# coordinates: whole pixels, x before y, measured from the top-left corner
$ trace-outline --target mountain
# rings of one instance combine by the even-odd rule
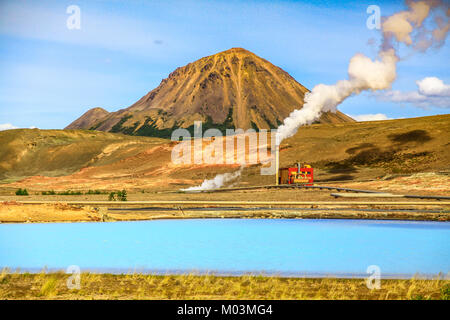
[[[86,128],[90,128],[95,125],[98,121],[98,120],[103,118],[110,114],[110,113],[102,108],[96,107],[98,108],[93,108],[89,110],[79,118],[73,122],[68,126],[64,129],[73,129]]]
[[[268,129],[278,127],[290,112],[303,106],[304,96],[309,90],[298,82],[285,71],[251,52],[241,48],[234,48],[203,58],[176,69],[154,89],[128,108],[110,113],[96,109],[91,109],[81,117],[69,125],[66,129],[88,129],[113,132],[121,132],[134,135],[169,137],[173,129],[179,127],[192,129],[194,121],[202,121],[204,130],[208,128],[217,128],[223,131],[227,128],[258,129]],[[319,122],[326,123],[336,123],[351,122],[355,120],[340,112],[323,115]]]

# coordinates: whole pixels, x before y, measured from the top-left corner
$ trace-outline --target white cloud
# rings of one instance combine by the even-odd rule
[[[19,128],[9,123],[4,123],[6,124],[0,124],[0,131],[8,130],[12,129],[16,129]]]
[[[355,115],[351,115],[352,118],[359,122],[366,121],[372,121],[387,120],[391,119],[384,114],[380,113],[376,114],[371,114]]]
[[[419,93],[423,95],[430,96],[450,96],[450,85],[446,85],[442,80],[436,77],[427,77],[423,79],[415,82],[419,88]]]
[[[16,129],[18,129],[20,128],[9,123],[4,123],[6,124],[0,124],[0,131]],[[34,126],[30,126],[32,127],[29,127],[29,129],[36,129],[38,128]]]
[[[427,77],[423,79],[416,81],[418,87],[417,91],[404,92],[396,90],[387,91],[383,93],[376,94],[377,98],[385,101],[389,101],[397,103],[402,103],[411,104],[418,107],[425,108],[433,107],[446,108],[450,108],[450,85],[445,84],[441,79],[434,77]]]

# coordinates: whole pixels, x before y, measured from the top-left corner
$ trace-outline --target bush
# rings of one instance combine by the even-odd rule
[[[53,190],[49,191],[44,191],[43,190],[42,195],[56,195],[56,192]]]
[[[109,195],[108,201],[127,201],[127,194],[126,190],[121,190],[123,191],[111,192]]]
[[[86,193],[84,194],[89,195],[94,195],[107,194],[107,192],[103,192],[99,190],[90,190]]]
[[[118,196],[120,201],[127,201],[127,194],[126,190],[122,190],[121,192],[118,192]]]
[[[45,195],[83,195],[83,192],[79,191],[73,191],[69,190],[58,192],[56,192],[53,190],[49,191],[44,191],[40,194]],[[87,194],[91,194],[91,193],[85,193]],[[98,194],[100,194],[99,192]]]
[[[18,189],[15,193],[16,195],[23,196],[28,196],[29,194],[27,190],[28,189]]]

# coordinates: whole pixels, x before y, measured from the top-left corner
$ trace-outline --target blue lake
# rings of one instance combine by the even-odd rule
[[[18,224],[0,224],[0,266],[24,270],[37,270],[43,267],[65,269],[70,265],[78,265],[83,270],[122,272],[132,271],[151,272],[212,272],[229,274],[252,273],[319,276],[336,275],[364,276],[369,265],[378,265],[383,276],[406,277],[419,274],[435,275],[441,272],[448,274],[450,267],[450,223],[440,222],[375,221],[365,220],[302,220],[280,219],[195,219],[191,220],[163,220],[136,222],[94,223]]]

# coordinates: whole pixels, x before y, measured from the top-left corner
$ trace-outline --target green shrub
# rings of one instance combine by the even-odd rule
[[[18,189],[15,193],[16,195],[23,196],[28,196],[29,194],[27,190],[28,189],[20,189],[22,188]]]
[[[125,189],[123,190],[122,191],[118,193],[119,201],[127,201],[127,193]]]
[[[67,191],[56,192],[53,190],[49,191],[44,191],[40,193],[43,195],[84,195],[82,194],[89,195],[94,195],[107,194],[107,192],[106,191],[96,190],[90,190],[87,192],[77,191],[65,190]]]
[[[99,190],[90,190],[86,193],[84,194],[89,195],[96,195],[105,194],[108,192],[103,192]]]
[[[44,191],[43,190],[42,195],[56,195],[56,192],[53,190],[49,191]]]
[[[127,201],[127,194],[126,190],[121,190],[123,191],[111,192],[109,195],[108,201]]]

